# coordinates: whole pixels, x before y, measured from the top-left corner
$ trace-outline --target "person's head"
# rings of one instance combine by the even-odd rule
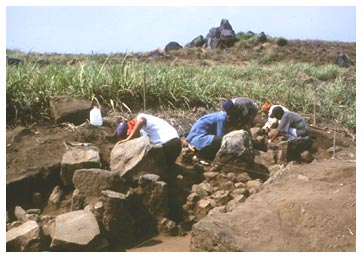
[[[128,127],[128,123],[126,122],[122,122],[124,123],[119,124],[116,130],[117,136],[121,139],[125,139],[127,137]]]
[[[133,130],[137,122],[137,119],[135,118],[128,121],[122,122],[124,123],[119,124],[116,130],[117,134],[120,140],[121,139],[125,139]]]
[[[223,103],[223,105],[222,110],[225,111],[228,117],[228,120],[234,120],[236,116],[237,113],[237,109],[235,108],[234,103],[230,100],[229,100]]]
[[[276,106],[272,111],[271,116],[270,114],[270,118],[277,118],[279,120],[283,117],[284,111],[281,106]]]
[[[262,112],[266,114],[268,114],[269,110],[271,106],[270,102],[266,101],[265,101],[261,108]]]

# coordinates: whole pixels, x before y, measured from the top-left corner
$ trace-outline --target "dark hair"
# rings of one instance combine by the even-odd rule
[[[271,113],[270,117],[273,118],[281,119],[284,113],[284,111],[281,106],[277,106],[272,110],[272,115]]]

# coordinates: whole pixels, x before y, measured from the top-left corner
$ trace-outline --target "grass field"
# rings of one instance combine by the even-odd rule
[[[171,55],[165,55],[160,58],[138,54],[82,55],[73,55],[22,53],[8,51],[8,55],[19,56],[25,61],[17,66],[7,65],[7,83],[6,87],[7,109],[7,124],[12,124],[20,120],[30,122],[50,119],[49,101],[52,96],[65,95],[90,100],[93,94],[105,108],[113,106],[116,110],[120,110],[123,103],[133,109],[142,109],[145,100],[147,108],[164,109],[191,109],[197,106],[203,106],[212,111],[220,108],[221,104],[225,99],[240,96],[251,97],[260,105],[266,100],[283,105],[291,110],[299,113],[312,120],[315,103],[318,118],[335,119],[348,128],[354,129],[356,125],[356,91],[355,68],[343,68],[329,62],[303,62],[298,59],[293,61],[282,57],[282,53],[269,48],[255,55],[255,59],[244,54],[243,50],[232,52],[202,52],[198,50],[182,50]],[[208,65],[197,62],[203,58],[208,61]]]

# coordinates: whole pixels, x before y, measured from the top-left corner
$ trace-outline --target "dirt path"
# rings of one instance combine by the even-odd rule
[[[190,250],[190,245],[191,233],[189,233],[184,236],[171,237],[165,236],[160,235],[150,239],[142,243],[131,249],[125,250],[128,252],[189,252]]]

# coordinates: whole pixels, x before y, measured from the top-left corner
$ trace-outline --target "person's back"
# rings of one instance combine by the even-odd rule
[[[254,110],[258,110],[254,101],[248,98],[242,97],[240,97],[232,99],[233,104],[239,107],[245,107],[249,110],[253,109]]]
[[[289,132],[289,128],[295,128],[297,132],[297,136],[306,136],[308,133],[308,127],[306,122],[303,117],[296,113],[288,111],[284,111],[284,113],[281,119],[277,129],[283,132],[287,133]]]
[[[221,137],[224,135],[225,131],[226,114],[223,110],[205,115],[198,119],[192,127],[186,139],[187,142],[198,150],[200,150],[212,142],[213,136],[217,136]]]
[[[143,114],[138,114],[137,119],[138,121],[141,117],[146,119],[146,125],[142,127],[140,131],[142,135],[146,135],[150,137],[151,143],[157,144],[160,143],[162,144],[174,138],[179,138],[179,136],[175,128],[172,126],[166,121],[162,119],[152,115],[141,113]]]
[[[254,126],[254,120],[256,116],[258,111],[258,107],[254,101],[252,99],[244,97],[239,97],[237,98],[232,99],[232,101],[237,109],[241,111],[240,115],[237,120],[238,122],[238,128],[244,128],[248,129]]]

